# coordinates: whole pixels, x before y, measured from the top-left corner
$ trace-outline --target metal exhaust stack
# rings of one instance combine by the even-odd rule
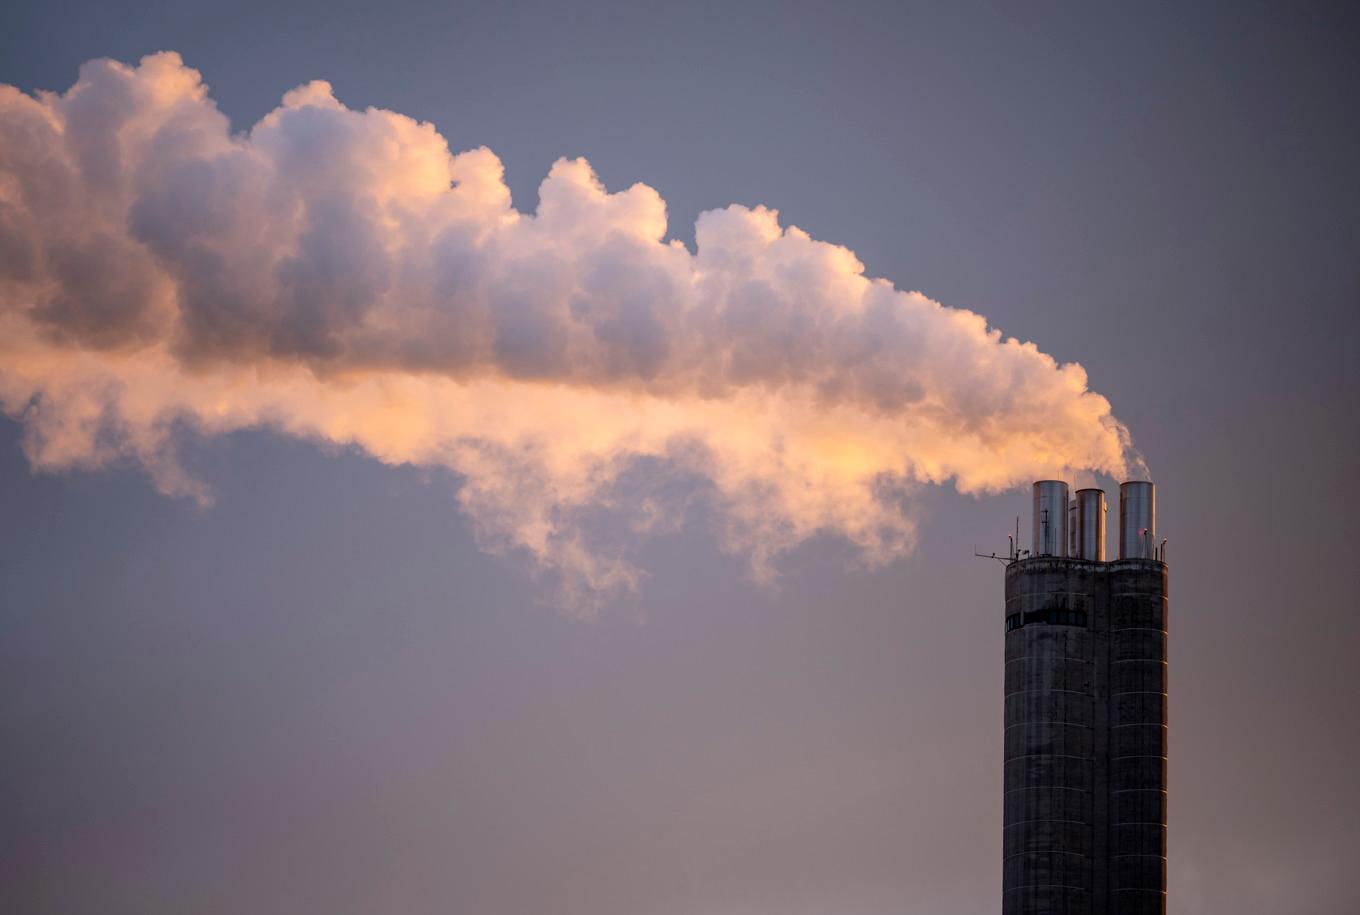
[[[1155,487],[1153,483],[1144,481],[1131,481],[1120,484],[1120,526],[1119,559],[1154,559],[1156,523],[1155,500]]]
[[[1067,483],[1055,480],[1044,480],[1033,483],[1033,556],[1050,556],[1062,558],[1067,555],[1068,537],[1069,501]]]
[[[1086,488],[1076,492],[1075,526],[1074,539],[1077,548],[1073,551],[1074,558],[1104,563],[1106,550],[1106,514],[1105,493],[1103,489]]]

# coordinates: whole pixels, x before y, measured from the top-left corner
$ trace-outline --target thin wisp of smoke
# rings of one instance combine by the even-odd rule
[[[459,477],[458,500],[488,549],[521,552],[556,582],[558,600],[581,613],[640,582],[632,545],[646,533],[675,528],[695,498],[712,508],[723,546],[748,557],[756,577],[769,577],[775,557],[820,531],[843,536],[876,563],[910,550],[916,532],[910,494],[918,485],[952,483],[965,492],[1000,491],[1061,468],[1120,475],[1136,457],[1106,398],[1088,390],[1085,371],[990,329],[983,318],[865,276],[853,252],[781,225],[775,210],[730,206],[700,215],[694,252],[667,236],[666,203],[646,184],[610,194],[583,159],[557,161],[542,184],[536,213],[515,210],[497,157],[485,147],[454,154],[433,126],[387,110],[345,108],[323,81],[296,88],[247,133],[234,135],[198,75],[174,53],[156,53],[133,68],[107,59],[87,63],[69,91],[31,95],[0,85],[0,407],[24,424],[26,454],[35,469],[87,468],[130,459],[144,467],[162,491],[206,501],[209,493],[176,460],[176,438],[258,427],[364,452],[385,463],[449,468]]]

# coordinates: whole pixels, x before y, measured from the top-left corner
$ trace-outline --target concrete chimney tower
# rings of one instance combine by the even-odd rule
[[[1148,481],[1121,484],[1118,558],[1105,561],[1105,493],[1097,489],[1078,490],[1071,518],[1076,527],[1069,540],[1068,486],[1058,480],[1034,483],[1033,550],[1016,553],[1006,570],[1003,892],[1003,915],[1166,915],[1167,711],[1167,572],[1164,550],[1155,539],[1155,488]]]

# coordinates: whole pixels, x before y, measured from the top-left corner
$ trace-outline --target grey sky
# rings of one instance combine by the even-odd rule
[[[1000,900],[1001,567],[971,558],[972,548],[1001,549],[1025,493],[980,500],[927,490],[920,550],[883,570],[860,569],[846,544],[818,539],[786,558],[775,590],[751,585],[741,562],[716,550],[702,510],[678,533],[646,544],[643,594],[582,625],[539,605],[521,563],[480,553],[452,498],[457,481],[254,433],[188,443],[187,461],[218,496],[208,511],[159,496],[135,470],[35,477],[19,451],[20,426],[0,421],[0,885],[0,909],[24,912],[443,912],[588,915],[977,914]],[[350,107],[377,105],[432,121],[458,150],[486,143],[502,157],[520,209],[559,155],[586,155],[612,190],[645,180],[668,201],[672,234],[690,244],[698,212],[730,203],[767,204],[814,236],[852,247],[872,274],[983,315],[1004,331],[1085,367],[1150,462],[1171,559],[1170,912],[1336,914],[1360,904],[1350,869],[1360,854],[1355,668],[1360,631],[1348,575],[1360,537],[1354,498],[1360,133],[1355,116],[1357,15],[1343,4],[1101,5],[515,4],[445,6],[110,4],[13,4],[0,13],[0,80],[27,90],[67,88],[83,60],[177,49],[241,130],[300,82],[326,78]]]

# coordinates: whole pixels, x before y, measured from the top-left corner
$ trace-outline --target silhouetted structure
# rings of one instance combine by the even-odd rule
[[[1155,491],[1152,483],[1130,482],[1120,485],[1119,559],[1105,562],[1105,503],[1103,490],[1083,489],[1069,502],[1066,482],[1041,481],[1034,484],[1033,550],[1029,556],[1013,549],[1006,576],[1003,914],[1017,915],[1164,915],[1166,906],[1167,668],[1167,572],[1164,544],[1155,541]]]

